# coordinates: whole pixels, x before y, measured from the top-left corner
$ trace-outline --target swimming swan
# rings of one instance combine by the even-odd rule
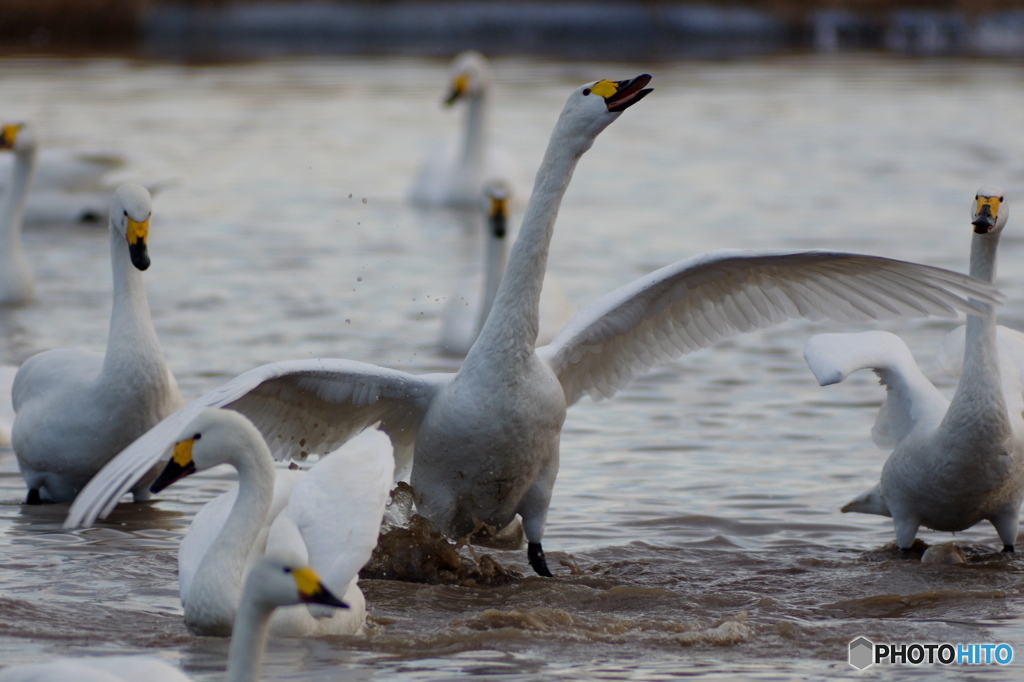
[[[449,106],[461,101],[465,102],[465,116],[460,143],[440,147],[428,158],[414,180],[410,193],[412,204],[427,207],[474,208],[478,206],[486,182],[498,177],[508,177],[510,161],[490,145],[488,124],[489,108],[489,95],[494,79],[492,68],[484,56],[474,51],[466,51],[456,57],[451,64],[451,89],[444,103]]]
[[[241,607],[232,632],[227,664],[226,682],[254,682],[259,678],[269,622],[277,607],[295,605],[316,604],[320,608],[344,609],[349,606],[324,586],[316,572],[310,567],[283,558],[264,558],[248,571],[241,597]],[[40,664],[10,667],[0,672],[0,682],[189,682],[191,678],[177,668],[159,660],[142,656],[96,656],[85,658],[63,659]]]
[[[390,489],[394,464],[387,436],[371,428],[313,466],[308,473],[278,469],[261,434],[244,415],[229,410],[205,409],[183,430],[169,463],[151,487],[155,493],[186,475],[226,463],[238,470],[239,486],[211,500],[196,515],[179,548],[179,587],[187,626],[193,634],[225,636],[230,633],[239,605],[245,567],[262,557],[290,552],[298,561],[314,566],[334,593],[340,594],[351,608],[322,616],[300,606],[278,609],[270,624],[274,635],[294,636],[356,634],[362,630],[365,618],[365,600],[357,584],[357,575],[372,553]]]
[[[113,306],[105,354],[78,349],[56,349],[37,354],[26,361],[16,373],[11,393],[15,416],[11,435],[12,445],[28,489],[27,503],[71,501],[96,472],[130,443],[184,404],[175,380],[166,365],[151,319],[141,273],[151,265],[146,244],[152,210],[149,192],[139,185],[125,184],[115,191],[110,209],[110,241],[113,278]],[[148,499],[148,481],[141,482],[134,491],[136,500]]]
[[[508,244],[509,190],[505,182],[488,183],[484,191],[487,203],[487,217],[484,233],[484,261],[480,278],[466,278],[451,296],[442,321],[442,330],[438,342],[439,348],[444,355],[464,357],[475,341],[489,313],[507,263]],[[559,282],[549,275],[544,280],[539,306],[539,329],[536,345],[544,345],[550,342],[572,317],[574,310]]]
[[[558,207],[578,161],[602,130],[647,94],[648,74],[624,82],[601,81],[582,86],[571,94],[555,126],[503,278],[483,330],[457,373],[419,375],[348,360],[320,359],[277,362],[244,373],[186,407],[132,445],[98,475],[70,509],[65,525],[76,528],[110,512],[134,480],[163,457],[183,424],[205,406],[228,406],[250,416],[279,458],[329,451],[368,424],[379,421],[395,447],[397,471],[409,464],[419,512],[452,537],[506,527],[519,513],[526,536],[529,562],[537,573],[550,576],[541,542],[559,458],[559,438],[567,408],[586,394],[596,398],[612,396],[635,376],[656,363],[702,348],[730,335],[776,324],[793,317],[850,321],[906,315],[948,315],[971,306],[954,291],[992,301],[996,289],[958,273],[883,258],[833,252],[719,251],[674,263],[615,290],[580,310],[551,344],[535,349],[539,296]]]
[[[951,402],[920,371],[905,343],[896,335],[878,331],[855,334],[825,334],[812,337],[804,350],[807,362],[820,385],[836,384],[858,369],[872,369],[886,388],[886,397],[873,428],[873,439],[879,446],[896,445],[882,470],[880,483],[842,508],[844,512],[861,512],[893,517],[898,547],[909,550],[921,525],[940,531],[961,531],[987,519],[993,524],[1007,551],[1013,551],[1018,529],[1019,510],[1024,494],[1024,398],[1021,381],[1024,364],[1024,343],[1019,332],[997,327],[992,305],[979,302],[980,313],[968,315],[965,335],[953,333],[946,346],[959,346],[962,363],[959,382]],[[970,275],[994,283],[998,242],[1009,213],[1002,189],[982,186],[972,204],[973,235],[970,256]]]
[[[34,293],[34,276],[22,249],[22,238],[21,234],[27,197],[31,189],[36,172],[38,150],[35,129],[30,125],[25,123],[0,125],[0,152],[13,152],[14,160],[6,190],[0,198],[0,290],[0,305],[20,305],[32,300]]]

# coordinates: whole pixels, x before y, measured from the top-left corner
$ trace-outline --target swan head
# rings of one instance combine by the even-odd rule
[[[36,149],[37,143],[37,139],[34,127],[27,123],[8,123],[0,124],[0,151],[10,151],[16,154]]]
[[[507,234],[507,225],[509,213],[509,201],[510,193],[509,186],[504,181],[495,181],[487,184],[484,191],[487,203],[488,227],[493,238],[504,239]]]
[[[581,155],[589,149],[597,135],[620,116],[622,112],[648,95],[653,90],[646,87],[653,78],[647,74],[642,74],[634,78],[620,81],[602,80],[581,86],[570,95],[556,125],[555,136],[568,145],[573,153]]]
[[[285,606],[300,603],[319,604],[341,608],[349,608],[349,606],[324,586],[318,575],[311,567],[298,565],[280,558],[269,556],[255,563],[247,575],[243,589],[243,600],[246,596],[267,607]]]
[[[132,264],[139,270],[145,271],[150,264],[147,247],[149,224],[152,211],[150,192],[140,185],[128,183],[118,187],[113,196],[110,213],[111,228],[116,230],[126,239]]]
[[[485,94],[493,78],[493,73],[488,61],[481,53],[474,51],[466,51],[456,56],[452,63],[450,88],[445,99],[445,104],[449,106],[460,100],[470,97],[481,97]]]
[[[262,435],[246,417],[232,410],[208,408],[203,410],[183,431],[173,446],[170,459],[163,470],[149,488],[152,493],[160,492],[173,483],[194,473],[225,463],[237,465],[238,458],[251,457],[251,452],[261,447],[266,448]]]
[[[1006,224],[1008,217],[1008,208],[1003,190],[999,187],[987,184],[979,189],[971,205],[971,223],[976,234],[984,234],[999,233]]]

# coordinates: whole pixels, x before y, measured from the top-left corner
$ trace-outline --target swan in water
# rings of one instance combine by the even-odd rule
[[[610,397],[646,368],[730,336],[798,317],[849,321],[912,315],[951,315],[972,306],[956,292],[991,302],[999,295],[993,286],[950,271],[878,257],[823,251],[718,251],[674,263],[615,290],[580,310],[552,343],[535,349],[540,291],[558,208],[576,165],[600,132],[650,92],[648,74],[622,82],[604,80],[582,86],[571,94],[556,123],[503,278],[484,328],[457,372],[419,375],[348,360],[316,359],[275,362],[248,371],[190,404],[131,445],[94,478],[69,510],[66,527],[86,525],[107,514],[139,476],[163,458],[182,425],[207,406],[226,406],[250,416],[279,458],[328,452],[374,421],[392,438],[398,472],[409,466],[419,512],[452,538],[498,531],[521,516],[529,563],[538,574],[550,575],[541,542],[558,465],[560,434],[567,408],[587,393],[593,398]]]
[[[16,372],[11,393],[15,416],[11,435],[12,445],[28,489],[27,503],[69,502],[108,461],[147,430],[184,405],[175,380],[167,367],[152,323],[141,272],[151,265],[146,245],[152,208],[149,192],[139,185],[127,184],[116,189],[110,207],[109,229],[113,280],[113,304],[106,353],[74,349],[49,350],[29,358]],[[149,499],[148,482],[141,483],[134,492],[136,500]]]
[[[464,101],[466,110],[461,142],[436,149],[415,177],[410,193],[412,204],[427,207],[476,208],[487,180],[496,177],[507,177],[511,164],[508,158],[490,145],[488,124],[489,106],[488,98],[494,79],[493,72],[486,58],[477,51],[466,51],[455,57],[451,67],[451,89],[444,102],[449,106]]]
[[[488,315],[507,264],[508,246],[509,189],[506,182],[497,181],[488,184],[484,192],[487,203],[487,218],[484,231],[484,261],[480,279],[470,278],[462,282],[450,298],[443,319],[438,345],[443,354],[458,357],[465,356],[476,339]],[[550,342],[572,317],[574,309],[557,280],[548,274],[544,280],[539,307],[539,329],[536,345],[544,345]]]
[[[94,150],[41,147],[36,161],[37,172],[32,192],[27,195],[24,211],[24,223],[99,222],[105,214],[113,187],[105,180],[108,173],[125,165],[127,160],[117,153]],[[12,176],[14,163],[0,156],[0,196],[12,189],[12,183],[6,179]]]
[[[30,301],[34,294],[34,276],[22,249],[21,233],[25,210],[26,199],[31,189],[36,172],[38,149],[35,128],[26,123],[0,125],[0,152],[13,152],[14,165],[6,175],[10,175],[6,190],[0,198],[0,238],[4,246],[0,249],[0,305],[20,305]]]
[[[886,388],[886,397],[873,428],[873,440],[880,446],[895,446],[883,468],[880,483],[842,508],[843,512],[861,512],[893,517],[898,547],[909,550],[921,525],[940,531],[960,532],[986,519],[993,524],[1007,552],[1013,551],[1017,535],[1020,505],[1024,496],[1024,398],[1021,372],[1024,368],[1024,335],[996,325],[992,304],[978,301],[978,311],[969,315],[964,332],[947,340],[947,356],[956,353],[950,348],[959,347],[963,367],[953,367],[961,375],[951,402],[922,373],[902,339],[890,333],[877,331],[854,334],[826,334],[812,337],[805,348],[805,358],[820,385],[836,384],[858,369],[872,369]],[[994,283],[997,246],[1009,213],[1002,189],[988,186],[980,188],[971,206],[973,233],[970,254],[970,276]]]
[[[269,623],[277,607],[315,605],[319,609],[343,610],[349,606],[324,586],[315,570],[289,557],[267,557],[257,562],[248,572],[241,592],[239,614],[231,633],[226,676],[227,682],[254,682],[259,679]],[[177,668],[157,659],[140,656],[95,656],[86,658],[61,659],[45,663],[11,667],[0,671],[0,682],[189,682],[191,678]]]
[[[288,552],[319,570],[326,584],[349,604],[349,610],[323,615],[299,606],[277,610],[270,625],[274,635],[341,635],[361,632],[365,618],[365,601],[357,583],[357,575],[374,549],[391,484],[394,465],[389,440],[383,433],[371,428],[347,443],[343,449],[322,459],[307,472],[278,469],[262,436],[247,418],[231,410],[205,409],[184,429],[163,472],[151,485],[155,493],[186,475],[226,463],[238,471],[238,486],[208,502],[196,515],[179,548],[179,584],[186,625],[193,634],[224,636],[232,631],[246,566],[266,555]]]

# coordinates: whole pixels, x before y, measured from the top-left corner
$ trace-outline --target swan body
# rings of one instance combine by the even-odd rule
[[[465,356],[474,343],[488,316],[507,264],[508,244],[509,190],[505,182],[488,183],[485,193],[487,201],[487,216],[484,233],[485,242],[484,261],[480,281],[465,281],[452,295],[444,315],[438,344],[442,354],[458,357]],[[559,282],[551,276],[546,276],[541,293],[537,345],[544,345],[550,342],[565,325],[575,312]]]
[[[877,257],[822,251],[718,251],[674,263],[617,289],[581,309],[550,344],[535,349],[540,291],[558,207],[576,164],[600,132],[647,93],[647,74],[628,81],[591,83],[573,91],[557,121],[505,273],[482,331],[457,372],[419,375],[348,360],[300,360],[271,363],[242,374],[168,418],[118,456],[77,499],[64,523],[73,528],[107,514],[142,471],[161,459],[182,424],[206,406],[228,406],[250,416],[279,458],[329,451],[364,426],[376,422],[393,440],[397,471],[409,466],[419,512],[452,537],[498,531],[521,516],[531,566],[541,575],[550,575],[541,543],[550,497],[558,468],[560,431],[568,408],[583,396],[610,397],[646,368],[740,332],[766,327],[794,317],[848,321],[911,315],[951,315],[973,306],[954,292],[993,302],[996,289],[958,273]]]
[[[489,145],[489,97],[494,79],[492,68],[484,56],[474,50],[460,53],[452,62],[450,91],[444,102],[450,106],[458,102],[465,102],[465,119],[459,143],[438,148],[428,159],[417,174],[410,191],[410,199],[413,204],[425,207],[476,208],[486,183],[493,178],[508,176],[510,164],[507,157]]]
[[[373,552],[394,469],[390,443],[385,435],[371,429],[347,443],[344,449],[318,462],[308,473],[275,469],[273,458],[260,432],[245,417],[231,410],[204,410],[186,427],[169,463],[153,485],[154,492],[188,474],[222,464],[232,465],[239,473],[239,485],[206,504],[195,517],[179,549],[179,583],[186,624],[194,634],[227,636],[235,620],[246,567],[264,556],[289,555],[294,561],[314,565],[334,592],[342,596],[350,608],[323,616],[301,606],[278,609],[270,624],[274,635],[332,635],[360,633],[365,619],[365,600],[357,584],[357,573]]]
[[[36,166],[38,151],[35,129],[28,123],[0,125],[0,152],[13,152],[14,161],[12,169],[6,175],[10,176],[6,189],[0,197],[0,305],[20,305],[32,300],[34,293],[34,276],[22,249],[21,233],[25,212],[26,202],[36,174]]]
[[[326,588],[313,568],[282,558],[272,557],[259,560],[248,573],[241,596],[242,604],[232,635],[227,666],[227,682],[254,682],[259,678],[269,620],[278,607],[302,604],[315,604],[335,610],[347,608],[347,604]],[[0,671],[0,682],[153,682],[189,682],[190,678],[178,669],[162,661],[142,656],[98,656],[88,658],[62,659],[41,664],[11,667]]]
[[[11,394],[15,417],[11,435],[12,445],[27,486],[29,502],[68,502],[119,451],[184,404],[176,383],[166,365],[151,319],[141,274],[150,264],[146,246],[151,208],[150,195],[142,186],[127,184],[115,191],[110,210],[110,238],[113,279],[113,305],[106,353],[99,353],[77,349],[56,349],[37,354],[26,361],[15,374]],[[136,499],[148,499],[147,485],[136,488]]]
[[[99,222],[106,213],[110,195],[115,188],[106,182],[106,174],[125,165],[126,161],[120,154],[96,150],[57,148],[44,147],[39,150],[37,161],[37,171],[32,192],[27,195],[24,212],[24,223]],[[0,195],[6,195],[12,184],[6,180],[13,173],[12,163],[0,155]]]
[[[954,333],[946,340],[946,364],[961,378],[951,402],[922,373],[902,339],[886,332],[820,335],[812,338],[805,349],[806,360],[821,385],[836,383],[858,369],[873,369],[888,390],[873,431],[874,441],[881,446],[895,446],[882,471],[880,483],[842,508],[844,512],[853,511],[893,517],[898,547],[909,550],[921,525],[940,531],[962,531],[986,519],[993,524],[1007,551],[1013,551],[1018,528],[1019,510],[1024,494],[1024,395],[1021,372],[1024,367],[1024,335],[997,326],[991,304],[981,303],[977,312],[970,314],[962,333]],[[998,241],[1009,212],[1000,188],[982,187],[972,205],[973,238],[970,261],[971,276],[994,282]],[[950,361],[959,348],[960,363]]]

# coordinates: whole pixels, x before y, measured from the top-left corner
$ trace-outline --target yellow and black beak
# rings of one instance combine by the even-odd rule
[[[147,242],[149,223],[149,219],[148,215],[143,221],[135,221],[125,213],[126,224],[126,234],[129,247],[129,252],[131,260],[134,266],[141,271],[147,270],[150,265],[150,259],[148,255]]]
[[[201,434],[197,434],[192,437],[178,442],[174,446],[171,459],[156,480],[151,485],[149,490],[153,493],[158,493],[173,483],[195,472],[196,468],[192,456],[192,449],[194,442],[200,438]]]
[[[974,216],[972,223],[975,233],[980,234],[986,234],[994,228],[998,219],[999,212],[1002,201],[1002,197],[997,197],[977,195]]]
[[[466,94],[468,90],[469,80],[469,76],[465,74],[460,74],[453,80],[451,89],[444,102],[446,106],[450,106]]]
[[[508,198],[506,194],[489,194],[489,223],[493,236],[500,239],[505,237],[507,233],[508,207]]]
[[[609,112],[620,112],[638,102],[650,93],[652,89],[646,87],[653,78],[648,74],[642,74],[630,80],[618,81],[602,80],[590,87],[591,92],[604,98]]]
[[[18,133],[22,126],[19,124],[6,124],[1,126],[0,127],[0,150],[10,151],[14,149],[14,147]]]
[[[323,585],[315,571],[309,567],[294,569],[290,571],[300,595],[302,602],[320,604],[349,609],[349,605],[338,598]]]

